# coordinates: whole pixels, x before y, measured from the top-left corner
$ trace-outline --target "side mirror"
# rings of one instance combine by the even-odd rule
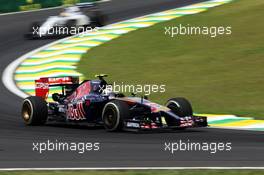
[[[132,92],[131,94],[134,98],[136,95],[136,93]]]

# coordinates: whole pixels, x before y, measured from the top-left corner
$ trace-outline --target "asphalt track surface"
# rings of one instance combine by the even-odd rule
[[[50,167],[56,168],[67,167],[168,167],[191,166],[260,166],[264,167],[264,133],[260,132],[216,129],[207,128],[203,129],[191,129],[186,131],[155,133],[108,133],[100,128],[57,126],[26,127],[23,123],[20,114],[21,99],[8,91],[1,82],[0,89],[0,168],[28,168],[33,167],[37,168]],[[31,22],[41,20],[51,15],[55,15],[62,9],[55,9],[46,11],[0,16],[0,70],[3,71],[8,64],[20,56],[28,52],[52,41],[53,40],[36,40],[32,41],[24,40],[23,36]],[[143,15],[189,4],[200,0],[114,0],[100,5],[109,17],[108,22],[111,23]],[[100,151],[92,151],[81,154],[74,152],[45,152],[41,154],[33,150],[33,142],[47,142],[47,140],[53,141],[70,142],[100,142]],[[178,151],[172,154],[165,150],[164,142],[178,142],[181,140],[192,142],[231,142],[232,146],[232,150],[219,152],[212,154],[202,151]]]

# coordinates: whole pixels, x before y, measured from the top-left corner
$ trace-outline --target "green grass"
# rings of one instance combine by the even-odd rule
[[[87,78],[91,78],[95,73],[106,73],[110,75],[110,81],[124,82],[130,84],[166,84],[166,92],[162,94],[154,93],[150,95],[150,99],[163,104],[168,98],[178,96],[185,96],[192,102],[195,112],[204,113],[211,113],[236,114],[242,116],[248,116],[264,118],[263,106],[264,102],[264,25],[263,21],[264,11],[264,0],[236,0],[235,2],[211,9],[204,13],[186,16],[152,26],[153,27],[138,30],[106,43],[89,51],[86,55],[83,56],[78,66],[78,71],[84,74]],[[180,24],[194,26],[232,26],[232,34],[220,36],[213,38],[208,36],[198,35],[179,36],[172,38],[164,35],[164,26],[176,26]]]
[[[156,170],[147,171],[143,171],[137,170],[139,171],[134,171],[130,170],[132,171],[21,171],[9,172],[11,171],[4,172],[0,172],[0,175],[182,175],[180,174],[189,175],[223,175],[221,174],[230,175],[237,175],[238,173],[241,175],[261,175],[263,174],[263,170],[234,170],[160,170],[154,171]]]

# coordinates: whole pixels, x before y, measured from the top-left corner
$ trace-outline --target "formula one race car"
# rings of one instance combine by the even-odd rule
[[[194,116],[191,105],[186,99],[181,97],[169,99],[165,106],[150,101],[145,97],[137,97],[134,95],[130,97],[123,96],[125,94],[111,92],[107,87],[108,85],[104,78],[107,75],[98,75],[96,80],[86,80],[79,84],[79,77],[41,78],[35,81],[36,85],[35,90],[36,96],[31,96],[24,99],[22,107],[22,117],[27,125],[42,125],[49,122],[60,122],[68,124],[83,124],[95,126],[103,125],[107,131],[134,130],[132,131],[163,129],[182,129],[196,127],[204,127],[208,126],[206,117],[202,117]],[[47,102],[47,98],[49,93],[49,89],[54,86],[62,86],[62,93],[55,93],[51,95],[54,102]]]
[[[65,8],[63,12],[61,12],[59,16],[51,16],[42,22],[35,22],[30,26],[29,31],[25,36],[25,38],[30,39],[44,38],[53,37],[63,37],[77,34],[83,32],[87,31],[91,31],[97,27],[100,27],[104,25],[106,19],[104,15],[99,11],[95,3],[81,3],[74,6]]]

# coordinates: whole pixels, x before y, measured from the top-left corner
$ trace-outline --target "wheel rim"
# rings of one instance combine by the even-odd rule
[[[172,102],[169,102],[167,105],[168,108],[175,110],[179,109],[179,107],[176,103]]]
[[[25,102],[23,105],[22,112],[22,116],[25,121],[29,121],[30,119],[31,113],[32,115],[31,104],[30,106],[29,102]]]
[[[114,108],[110,107],[111,108],[106,109],[104,115],[104,122],[107,128],[109,129],[113,129],[115,127],[117,120],[117,114]]]
[[[169,101],[171,102],[168,102],[166,106],[173,111],[176,115],[181,115],[179,114],[180,112],[179,105],[175,102]]]
[[[177,107],[174,103],[169,103],[167,106],[168,108],[173,109]]]

